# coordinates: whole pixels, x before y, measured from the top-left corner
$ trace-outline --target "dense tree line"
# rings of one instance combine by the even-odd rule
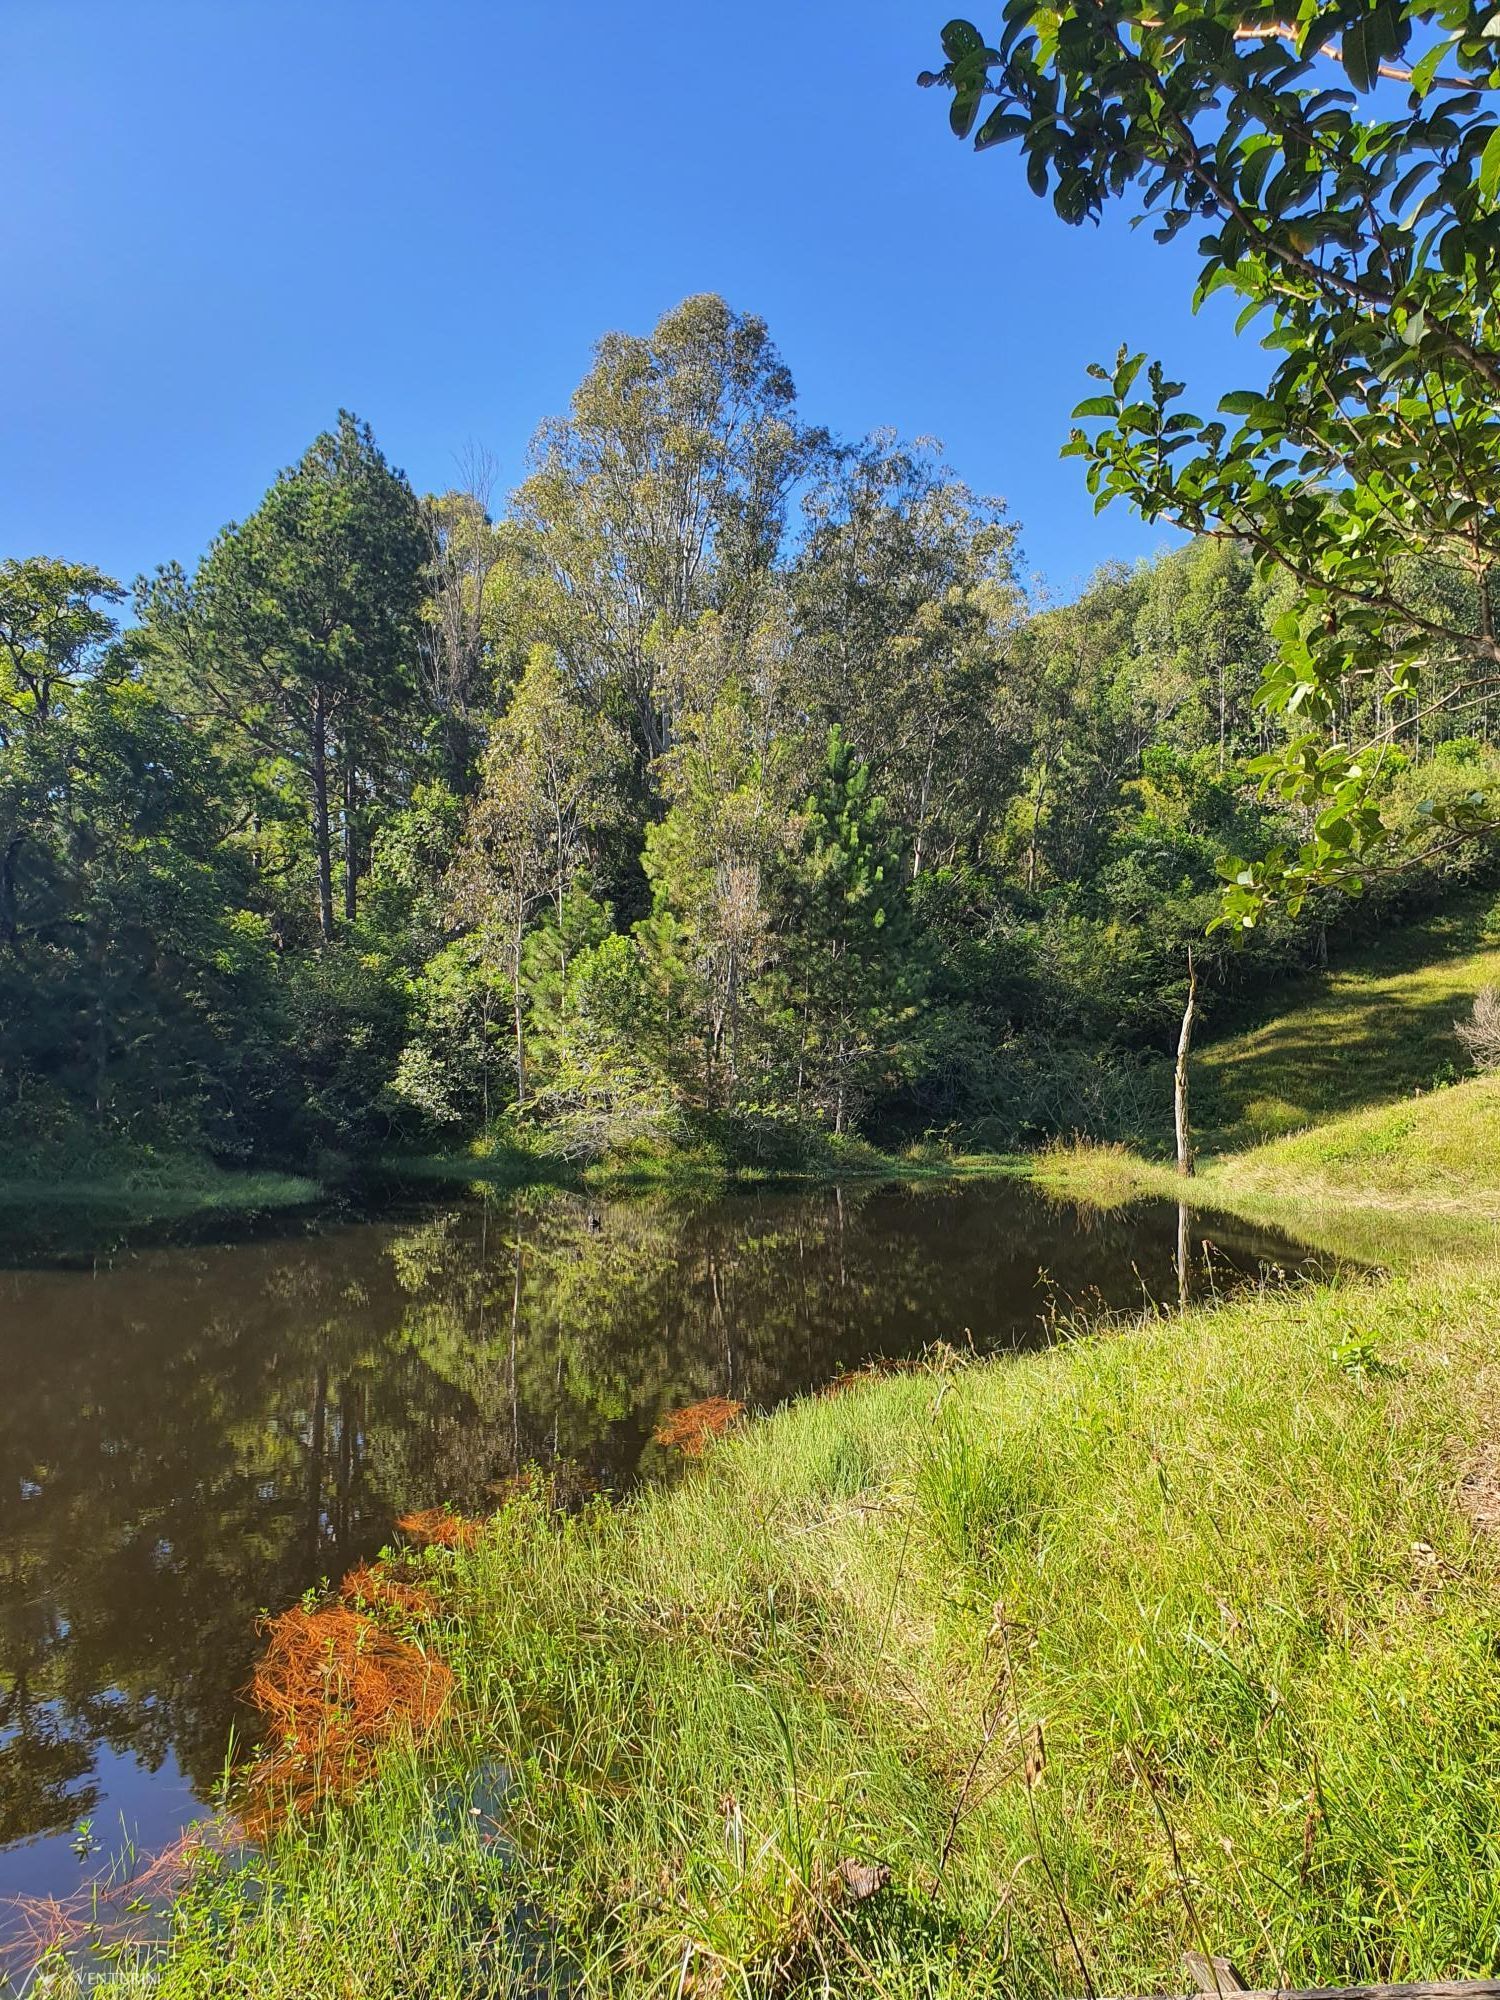
[[[0,1140],[12,1160],[64,1158],[119,1143],[297,1162],[535,1126],[576,1147],[690,1135],[770,1157],[814,1132],[954,1130],[1003,1144],[1052,1129],[1135,1130],[1159,1105],[1150,1063],[1165,1049],[1191,939],[1220,994],[1309,960],[1351,907],[1342,889],[1319,890],[1243,939],[1200,940],[1218,904],[1218,863],[1302,837],[1297,799],[1262,799],[1243,763],[1283,746],[1294,723],[1255,698],[1299,594],[1232,539],[1202,539],[1147,566],[1105,568],[1075,603],[1048,605],[1022,584],[1014,524],[922,447],[880,432],[852,446],[803,421],[790,376],[762,322],[703,296],[674,309],[648,337],[608,336],[566,415],[539,432],[526,480],[501,508],[480,465],[464,489],[422,499],[348,414],[187,572],[168,566],[133,592],[88,566],[38,557],[0,563]],[[1380,783],[1390,824],[1473,790],[1499,716],[1465,710],[1461,737],[1416,680],[1362,696],[1386,749]],[[1427,896],[1486,858],[1476,842],[1383,876],[1373,903]]]

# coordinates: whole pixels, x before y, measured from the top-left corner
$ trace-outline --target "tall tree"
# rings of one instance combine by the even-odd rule
[[[0,941],[14,945],[19,931],[18,877],[27,840],[39,836],[57,798],[61,765],[45,753],[46,731],[67,695],[97,677],[119,630],[110,608],[123,600],[123,586],[92,566],[38,557],[0,561],[0,751],[7,752],[0,788]]]
[[[342,826],[343,915],[352,921],[365,856],[361,825],[365,800],[411,747],[402,737],[402,720],[410,722],[427,542],[417,501],[403,475],[388,465],[368,426],[342,411],[336,430],[319,436],[296,467],[280,475],[252,517],[221,532],[190,582],[178,567],[164,569],[140,594],[151,635],[176,666],[183,695],[263,755],[290,765],[305,800],[313,846],[319,931],[325,943],[333,939],[335,820]]]
[[[429,546],[419,661],[425,695],[441,739],[445,781],[460,797],[471,791],[481,731],[477,718],[494,693],[495,655],[494,610],[502,574],[503,532],[491,517],[495,473],[487,457],[472,453],[462,486],[425,500],[422,512]]]
[[[642,769],[670,745],[674,718],[657,673],[664,645],[711,607],[730,617],[778,554],[789,492],[820,442],[797,419],[793,381],[759,318],[734,312],[720,297],[705,295],[688,299],[664,316],[648,338],[611,333],[599,345],[593,367],[574,395],[570,417],[544,425],[533,448],[533,471],[516,497],[517,516],[529,534],[536,576],[534,607],[537,634],[554,647],[580,697],[629,728]]]
[[[504,715],[492,734],[481,785],[451,877],[452,902],[459,919],[485,942],[484,956],[504,964],[512,993],[517,1109],[528,1104],[523,956],[528,930],[539,913],[550,905],[562,936],[567,895],[588,857],[591,843],[618,811],[623,741],[612,725],[569,701],[563,678],[549,652],[536,649]]]
[[[871,792],[871,773],[836,726],[829,731],[823,773],[803,812],[803,846],[791,891],[797,946],[787,968],[801,1027],[800,1075],[839,1136],[849,1128],[863,1094],[883,1073],[895,1071],[900,1031],[920,1006],[923,984],[905,890],[906,865],[888,824],[884,801]]]

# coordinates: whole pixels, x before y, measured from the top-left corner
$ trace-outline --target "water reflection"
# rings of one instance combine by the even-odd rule
[[[912,1354],[937,1337],[996,1351],[1045,1338],[1049,1299],[1121,1307],[1185,1296],[1210,1271],[1218,1284],[1297,1257],[1290,1247],[1163,1206],[1112,1217],[1080,1215],[1005,1183],[599,1202],[553,1190],[443,1203],[297,1237],[129,1252],[96,1269],[0,1272],[6,1390],[0,1413],[0,1895],[68,1890],[78,1881],[74,1829],[89,1818],[104,1843],[167,1837],[218,1780],[254,1649],[256,1619],[377,1550],[399,1511],[445,1502],[478,1511],[499,1484],[529,1463],[575,1465],[613,1491],[664,1474],[672,1460],[651,1438],[664,1411],[714,1395],[763,1409],[875,1357]]]

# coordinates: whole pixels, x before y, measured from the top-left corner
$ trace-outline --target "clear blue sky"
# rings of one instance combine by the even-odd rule
[[[933,62],[949,0],[761,0],[754,6],[574,0],[0,0],[6,131],[0,213],[0,554],[49,553],[93,561],[126,578],[171,556],[191,563],[220,524],[243,513],[343,404],[359,413],[421,489],[447,485],[466,443],[487,444],[512,483],[537,420],[564,407],[601,331],[645,328],[683,294],[710,289],[765,317],[797,380],[805,415],[852,436],[881,425],[941,438],[962,476],[1011,503],[1030,565],[1066,593],[1101,559],[1150,553],[1165,537],[1116,508],[1095,521],[1076,462],[1057,459],[1088,360],[1109,357],[1122,339],[1150,348],[1195,387],[1195,407],[1260,372],[1254,347],[1236,354],[1227,312],[1189,315],[1190,246],[1156,247],[1145,228],[1069,229],[1029,193],[1012,151],[976,157],[947,133],[945,98],[914,88],[915,72]]]

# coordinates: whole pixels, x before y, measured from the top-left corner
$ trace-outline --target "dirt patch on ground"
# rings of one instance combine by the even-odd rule
[[[1459,1486],[1458,1501],[1461,1511],[1477,1531],[1488,1536],[1500,1535],[1500,1440],[1486,1442],[1469,1462]]]

